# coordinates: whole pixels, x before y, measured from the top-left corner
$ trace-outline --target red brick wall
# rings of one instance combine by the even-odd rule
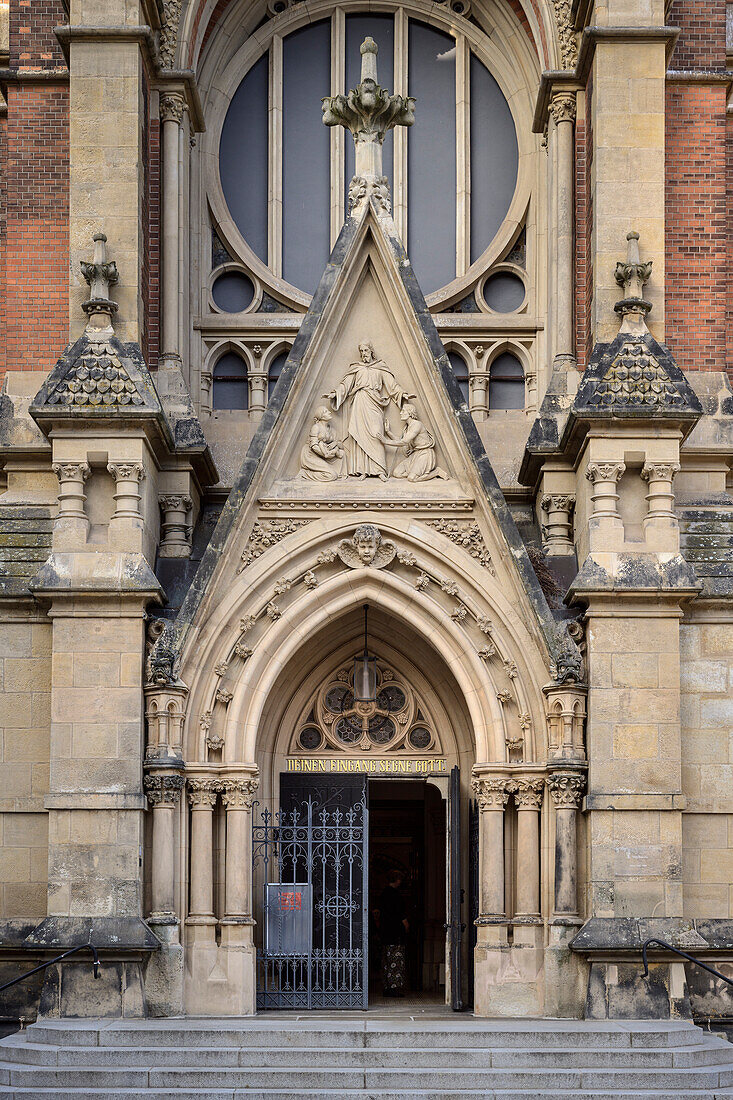
[[[668,83],[666,102],[666,181],[665,204],[666,234],[665,262],[666,266],[666,341],[681,368],[723,370],[726,362],[726,322],[728,282],[727,259],[728,244],[726,162],[726,121],[725,88],[721,85]]]
[[[53,33],[54,26],[67,21],[61,0],[10,0],[10,65],[28,74],[24,83],[9,83],[5,173],[5,201],[6,229],[3,295],[6,299],[5,354],[7,369],[50,370],[68,340],[68,87],[64,84],[28,79],[33,72],[53,70],[66,72],[64,60]]]
[[[0,379],[5,375],[7,350],[6,341],[6,326],[7,322],[6,303],[6,290],[5,275],[7,218],[6,197],[7,167],[7,117],[4,105],[0,117]]]
[[[576,121],[575,138],[575,218],[576,286],[575,309],[576,355],[579,369],[584,369],[593,346],[593,339],[591,317],[593,282],[591,239],[593,220],[593,209],[591,187],[591,169],[593,154],[593,138],[591,120],[592,96],[592,80],[589,79],[585,97],[585,119]]]
[[[667,19],[668,25],[679,27],[681,31],[670,65],[671,69],[710,68],[726,68],[725,32],[726,16],[726,0],[673,0]]]

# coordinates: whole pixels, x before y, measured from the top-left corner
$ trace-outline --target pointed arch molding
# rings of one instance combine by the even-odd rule
[[[401,525],[379,517],[383,536],[394,540],[399,552],[388,569],[347,568],[333,550],[365,516],[356,513],[338,527],[312,519],[255,560],[219,593],[201,630],[188,637],[182,656],[180,677],[191,687],[183,755],[189,763],[207,760],[207,738],[221,750],[223,764],[255,759],[261,720],[270,693],[291,662],[298,662],[311,639],[365,602],[375,610],[399,617],[406,627],[434,650],[437,666],[448,669],[464,697],[473,732],[475,759],[479,762],[510,762],[518,738],[523,738],[523,759],[531,763],[546,759],[544,688],[550,675],[540,641],[526,628],[496,579],[466,551],[458,551],[446,536],[421,524],[419,535],[409,536],[414,520]]]

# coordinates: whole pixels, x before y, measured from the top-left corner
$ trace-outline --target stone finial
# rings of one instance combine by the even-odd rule
[[[350,130],[354,139],[356,152],[355,167],[355,178],[363,177],[369,184],[382,179],[382,144],[388,131],[398,125],[409,126],[414,123],[415,98],[391,95],[377,83],[377,45],[372,38],[367,37],[360,48],[362,63],[360,84],[346,95],[329,96],[322,99],[323,121],[326,126],[341,125]]]
[[[621,331],[647,331],[645,317],[653,306],[643,298],[643,290],[651,275],[653,261],[640,262],[639,243],[639,234],[633,231],[627,234],[627,255],[626,262],[617,262],[614,274],[616,282],[624,291],[624,298],[615,305],[615,310],[623,319]]]
[[[81,261],[80,266],[85,280],[90,287],[90,298],[81,305],[89,320],[89,324],[98,327],[111,326],[112,315],[117,311],[118,306],[110,297],[110,287],[118,282],[119,277],[115,262],[107,260],[106,253],[107,236],[101,232],[94,234],[94,257],[91,262]]]

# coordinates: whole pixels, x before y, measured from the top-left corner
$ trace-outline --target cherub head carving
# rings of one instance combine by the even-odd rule
[[[383,539],[378,528],[372,524],[362,524],[356,528],[352,537],[341,541],[338,547],[338,555],[344,563],[352,568],[363,567],[382,568],[391,562],[396,553],[396,546],[391,541]]]

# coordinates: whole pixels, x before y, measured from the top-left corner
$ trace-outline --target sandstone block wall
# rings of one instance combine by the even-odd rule
[[[0,733],[2,750],[0,764],[0,918],[45,917],[48,873],[48,815],[43,803],[49,787],[50,697],[51,681],[51,623],[30,620],[0,622]]]

